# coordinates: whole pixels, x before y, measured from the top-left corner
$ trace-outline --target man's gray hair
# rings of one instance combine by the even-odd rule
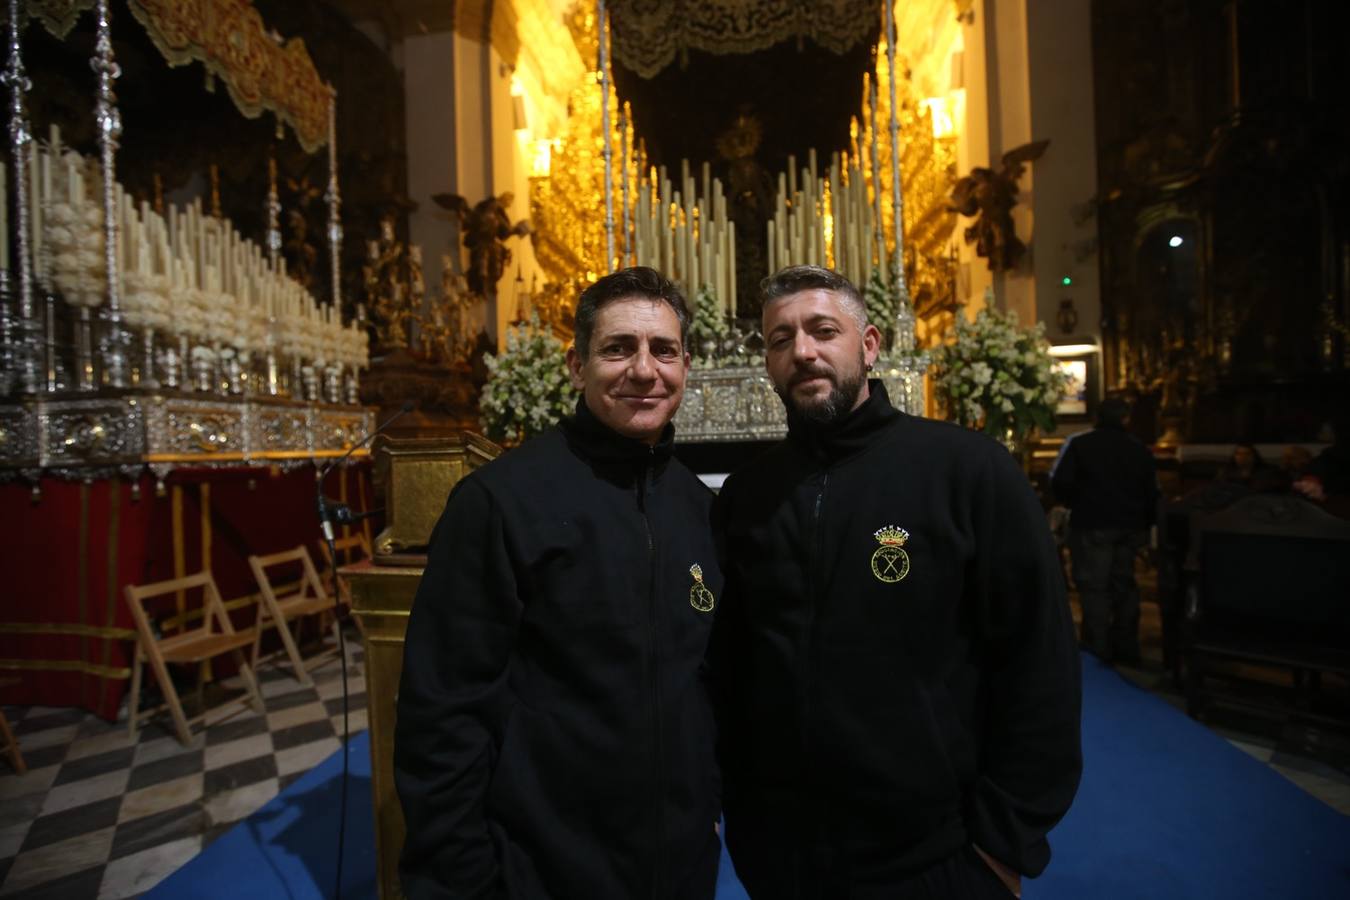
[[[857,325],[860,333],[864,330],[867,324],[866,304],[857,288],[849,279],[830,269],[813,265],[798,265],[781,269],[763,280],[760,285],[761,301],[766,308],[773,300],[808,290],[818,289],[832,292],[836,297],[842,309]]]

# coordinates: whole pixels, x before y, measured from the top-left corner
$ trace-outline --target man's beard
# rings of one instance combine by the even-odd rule
[[[778,391],[786,406],[803,418],[817,425],[829,425],[851,412],[866,381],[866,368],[864,358],[860,352],[857,366],[853,372],[837,378],[830,370],[822,368],[810,368],[796,372],[786,388]],[[830,379],[833,387],[826,396],[818,400],[798,401],[792,393],[793,384],[811,377],[824,377]]]

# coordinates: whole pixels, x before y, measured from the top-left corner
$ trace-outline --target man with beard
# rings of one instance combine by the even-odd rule
[[[854,285],[836,273],[811,265],[781,270],[762,284],[768,373],[787,408],[789,437],[727,480],[714,508],[727,584],[709,650],[719,717],[727,844],[740,879],[755,898],[969,898],[1020,895],[1020,877],[1039,875],[1050,857],[1046,834],[1068,809],[1081,774],[1079,661],[1057,556],[1042,510],[1023,473],[1004,447],[973,431],[900,413],[891,406],[881,381],[866,379],[881,342]]]
[[[394,774],[408,829],[399,868],[407,898],[644,898],[676,900],[713,897],[721,846],[715,831],[719,803],[710,699],[702,676],[705,648],[721,583],[708,521],[712,495],[672,454],[674,417],[691,363],[685,348],[690,317],[678,288],[649,267],[633,267],[603,277],[581,294],[567,364],[579,398],[574,416],[457,482],[430,542],[428,561],[409,619],[397,711]]]

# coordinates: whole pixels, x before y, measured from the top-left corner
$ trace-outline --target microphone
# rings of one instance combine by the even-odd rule
[[[335,521],[339,524],[350,524],[354,521],[352,512],[340,504],[333,503],[324,497],[323,484],[327,474],[338,464],[346,461],[355,451],[368,444],[394,422],[415,408],[415,401],[409,400],[404,402],[401,408],[382,423],[372,430],[360,441],[349,448],[342,456],[331,459],[320,469],[316,476],[317,490],[317,508],[322,532],[325,540],[331,543],[335,539],[333,525]]]
[[[317,509],[323,537],[329,552],[329,568],[336,591],[338,564],[333,523],[350,524],[357,518],[345,504],[330,503],[324,495],[324,478],[334,466],[346,460],[358,449],[366,445],[398,419],[415,408],[415,402],[407,400],[402,407],[339,457],[330,460],[316,474]],[[341,661],[343,728],[340,751],[343,765],[340,787],[340,801],[334,894],[335,900],[340,900],[342,893],[342,863],[344,854],[349,758],[348,746],[350,737],[349,722],[346,643],[342,622],[344,617],[338,605],[334,605],[338,623],[336,627],[339,657]],[[361,519],[372,513],[360,514]]]

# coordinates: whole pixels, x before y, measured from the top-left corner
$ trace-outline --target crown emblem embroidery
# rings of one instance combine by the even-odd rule
[[[871,558],[871,570],[875,577],[884,583],[895,583],[905,578],[909,572],[910,560],[903,546],[909,538],[909,532],[891,524],[877,530],[873,535],[880,545],[874,552]]]
[[[694,580],[689,593],[690,604],[695,609],[701,612],[711,612],[715,605],[715,596],[709,588],[703,583],[703,573],[700,565],[696,563],[690,566],[689,571]]]

